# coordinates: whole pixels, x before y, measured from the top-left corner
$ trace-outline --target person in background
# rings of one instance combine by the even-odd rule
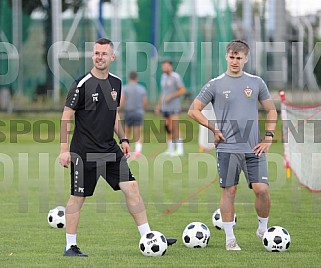
[[[129,82],[123,88],[122,95],[120,103],[119,111],[123,112],[125,127],[125,137],[132,137],[133,132],[133,140],[135,143],[135,151],[133,155],[133,159],[136,159],[140,157],[142,150],[142,128],[144,116],[144,110],[146,109],[147,103],[146,89],[142,85],[138,84],[137,80],[138,76],[137,72],[132,71],[129,75]]]
[[[166,121],[167,141],[168,147],[166,153],[171,155],[175,155],[182,156],[184,153],[183,142],[181,138],[179,127],[179,114],[181,110],[181,98],[186,92],[184,84],[181,77],[178,73],[173,71],[173,65],[170,60],[166,60],[162,62],[162,69],[163,73],[160,82],[162,91],[161,96],[155,109],[155,114],[160,114],[161,112]]]

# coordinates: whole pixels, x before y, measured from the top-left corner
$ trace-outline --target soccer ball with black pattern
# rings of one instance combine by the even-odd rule
[[[291,242],[290,234],[289,233],[285,228],[278,226],[271,226],[264,234],[263,239],[262,241],[265,248],[270,252],[283,252],[288,250],[290,246]]]
[[[167,241],[165,236],[161,233],[157,231],[150,231],[142,236],[139,242],[139,248],[141,252],[144,256],[150,256],[155,257],[162,256],[166,253],[167,247]]]
[[[189,248],[203,248],[207,246],[209,242],[210,236],[210,231],[209,229],[204,223],[200,222],[193,222],[189,224],[188,224],[184,230],[182,235],[182,239],[185,246]]]
[[[65,207],[61,206],[57,206],[57,207],[49,211],[47,218],[48,224],[53,228],[65,228]]]
[[[223,229],[223,223],[221,214],[220,209],[220,208],[215,211],[214,212],[212,216],[212,221],[213,225],[216,229],[221,230]],[[236,214],[234,214],[234,221],[236,224],[237,219]]]

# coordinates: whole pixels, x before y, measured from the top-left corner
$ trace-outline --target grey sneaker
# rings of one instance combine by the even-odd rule
[[[226,244],[226,250],[233,251],[240,251],[241,249],[237,243],[236,240],[232,240]]]
[[[263,237],[265,232],[262,232],[257,229],[256,234],[257,237],[261,240],[263,240]]]

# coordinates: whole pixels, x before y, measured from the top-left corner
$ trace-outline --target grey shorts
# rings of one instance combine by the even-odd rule
[[[239,182],[239,177],[242,170],[245,175],[249,188],[252,188],[252,183],[264,183],[268,184],[268,177],[266,155],[262,154],[261,156],[257,156],[253,153],[233,153],[217,152],[217,159],[218,171],[220,179],[220,187],[224,188],[227,187],[237,185]]]
[[[142,126],[143,122],[143,120],[144,114],[142,113],[129,112],[125,112],[124,115],[124,121],[125,125],[129,127],[134,126]]]
[[[170,111],[161,111],[164,118],[166,118],[166,119],[172,116],[173,115],[179,114],[180,112],[180,110],[178,109]]]

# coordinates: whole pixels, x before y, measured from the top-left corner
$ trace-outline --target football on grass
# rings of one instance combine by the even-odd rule
[[[220,209],[220,208],[215,211],[214,212],[212,216],[212,222],[214,227],[219,230],[223,229],[223,223],[221,214]],[[236,215],[235,213],[234,215],[234,222],[236,223],[237,220]]]
[[[290,246],[291,242],[290,234],[289,233],[285,228],[278,226],[271,226],[264,234],[263,239],[262,241],[265,248],[270,252],[283,252],[288,250]]]
[[[189,248],[203,248],[207,246],[209,242],[210,236],[210,231],[208,227],[203,223],[199,222],[193,222],[189,224],[188,224],[184,230],[182,235],[182,239],[185,246]]]
[[[151,231],[142,236],[139,243],[139,248],[141,252],[144,256],[148,256],[155,257],[162,256],[166,253],[167,247],[167,241],[165,236],[161,233],[157,231]]]
[[[65,207],[61,206],[57,206],[57,207],[49,211],[47,218],[48,223],[51,227],[56,228],[65,228]]]

